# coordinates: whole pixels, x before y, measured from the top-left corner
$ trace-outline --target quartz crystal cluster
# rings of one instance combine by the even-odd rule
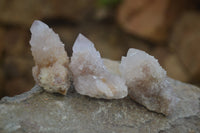
[[[37,20],[33,22],[33,23],[30,30],[32,35],[31,38],[30,42],[32,54],[34,58],[35,62],[35,65],[32,70],[33,72],[33,76],[37,84],[38,84],[46,90],[46,91],[51,92],[61,93],[61,94],[65,95],[70,85],[69,78],[69,73],[68,69],[69,59],[65,50],[64,45],[60,40],[59,36],[50,28],[47,25],[40,21]]]
[[[103,60],[101,58],[100,54],[95,48],[93,43],[81,34],[80,33],[76,40],[73,47],[73,54],[71,58],[70,68],[73,74],[73,79],[75,88],[77,92],[83,95],[87,95],[92,97],[110,99],[117,99],[125,97],[128,94],[127,87],[125,84],[125,80],[116,74],[115,75],[112,71],[111,73],[104,64]]]
[[[33,68],[33,76],[37,84],[43,87],[46,91],[60,93],[65,95],[70,85],[70,76],[73,80],[73,84],[76,91],[81,94],[96,98],[113,99],[118,99],[126,97],[129,93],[130,97],[137,102],[143,105],[150,110],[158,112],[167,115],[171,113],[172,109],[177,102],[177,100],[173,94],[173,88],[171,87],[167,77],[166,72],[160,65],[156,59],[143,51],[131,48],[128,52],[126,57],[122,57],[121,63],[119,62],[101,58],[100,53],[95,48],[93,43],[81,34],[78,35],[73,47],[73,52],[70,63],[66,52],[64,48],[64,45],[60,40],[59,36],[52,31],[48,26],[40,21],[34,21],[31,27],[32,36],[30,41],[32,53],[35,61],[35,65]]]
[[[132,99],[148,108],[150,110],[162,113],[167,115],[171,112],[173,104],[177,101],[173,98],[172,93],[172,89],[167,79],[166,72],[159,64],[157,60],[152,56],[151,56],[143,51],[131,48],[128,52],[126,57],[122,57],[121,63],[120,66],[120,71],[122,76],[126,81],[126,85],[128,86],[129,90],[129,94]]]

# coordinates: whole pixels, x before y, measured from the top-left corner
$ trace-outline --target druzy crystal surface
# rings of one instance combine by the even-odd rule
[[[32,70],[33,72],[33,76],[37,84],[38,84],[46,90],[46,91],[51,92],[61,93],[61,94],[65,95],[68,89],[70,84],[69,79],[69,72],[67,68],[69,63],[69,59],[66,52],[64,48],[64,44],[61,41],[58,35],[50,28],[44,23],[40,21],[37,20],[33,22],[33,23],[30,30],[32,35],[31,38],[30,42],[32,54],[34,58],[35,62],[35,65]]]
[[[99,52],[96,50],[93,43],[81,34],[80,33],[76,40],[73,47],[73,54],[71,58],[70,68],[73,74],[73,80],[75,88],[78,93],[92,97],[110,99],[118,99],[127,96],[127,87],[125,84],[125,80],[116,74],[112,72],[110,72],[104,64]]]
[[[47,92],[58,93],[65,95],[70,85],[70,78],[72,78],[74,87],[77,92],[83,95],[86,95],[91,97],[109,99],[118,99],[126,97],[129,93],[130,97],[137,102],[143,105],[148,109],[153,111],[167,115],[171,113],[179,99],[173,94],[173,88],[172,88],[165,71],[160,65],[156,59],[143,51],[131,48],[128,52],[126,57],[122,57],[121,63],[107,59],[102,59],[100,53],[95,48],[93,43],[81,34],[79,34],[74,44],[72,57],[70,62],[66,52],[64,46],[59,37],[54,31],[41,21],[35,20],[31,27],[31,32],[32,34],[30,42],[32,54],[35,61],[35,65],[33,68],[33,76],[37,84],[44,88]]]
[[[128,52],[126,57],[122,57],[121,63],[120,66],[120,71],[122,76],[126,81],[126,85],[128,86],[129,90],[129,94],[132,99],[148,108],[150,110],[154,111],[168,115],[172,110],[172,108],[176,101],[172,95],[172,89],[173,89],[167,79],[166,72],[160,65],[156,59],[143,51],[131,48]]]

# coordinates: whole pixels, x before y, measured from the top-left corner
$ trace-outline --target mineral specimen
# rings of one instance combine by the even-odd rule
[[[30,30],[32,34],[30,42],[32,54],[34,58],[35,62],[35,65],[32,70],[33,72],[33,76],[37,84],[38,84],[46,90],[46,91],[51,92],[59,93],[65,95],[70,85],[69,78],[69,73],[68,69],[69,59],[66,52],[64,48],[64,45],[60,40],[59,36],[50,28],[47,25],[40,21],[37,20],[33,22],[33,23]]]
[[[108,99],[118,99],[127,96],[127,87],[125,84],[125,82],[121,77],[114,73],[109,71],[104,64],[99,52],[97,51],[96,50],[93,43],[81,34],[77,37],[77,38],[73,47],[73,54],[71,58],[70,68],[73,74],[73,79],[75,88],[78,93],[92,97]]]
[[[159,64],[157,60],[152,56],[151,56],[143,51],[142,51],[135,49],[129,49],[129,50],[126,57],[122,57],[122,58],[120,66],[120,71],[122,76],[126,81],[126,85],[127,85],[129,89],[129,93],[130,97],[150,110],[158,112],[167,115],[171,112],[172,112],[172,108],[173,106],[176,102],[175,98],[172,95],[172,89],[173,89],[167,79],[166,72]]]
[[[70,72],[68,69],[68,65],[73,75],[73,83],[75,88],[78,93],[92,97],[108,99],[118,99],[126,97],[128,93],[127,86],[129,89],[129,93],[130,97],[150,110],[158,112],[167,115],[171,113],[173,108],[177,101],[176,97],[172,94],[173,89],[170,85],[165,71],[154,57],[149,55],[143,51],[135,49],[129,49],[126,57],[122,57],[121,63],[101,58],[100,53],[95,48],[93,43],[81,34],[78,35],[73,47],[73,53],[71,58],[71,62],[69,65],[69,59],[65,50],[64,45],[60,40],[59,36],[53,32],[54,31],[41,21],[35,20],[31,27],[32,36],[30,41],[32,53],[35,61],[35,65],[33,68],[33,76],[37,84],[44,88],[46,91],[60,93],[65,95],[70,85]]]

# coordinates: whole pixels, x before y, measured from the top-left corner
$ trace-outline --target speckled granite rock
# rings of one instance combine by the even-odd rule
[[[0,133],[20,133],[24,132],[39,133],[53,133],[55,132],[64,133],[68,132],[73,133],[81,132],[82,133],[94,132],[103,133],[153,133],[198,133],[200,130],[200,88],[171,79],[168,80],[174,88],[174,94],[182,100],[177,105],[174,111],[174,113],[167,117],[157,113],[148,110],[144,107],[136,103],[128,97],[118,100],[107,100],[91,98],[86,96],[79,95],[73,88],[69,89],[68,94],[64,96],[46,93],[40,87],[36,86],[30,91],[14,97],[4,97],[0,102]],[[112,63],[110,66],[108,59],[106,65],[112,67]]]

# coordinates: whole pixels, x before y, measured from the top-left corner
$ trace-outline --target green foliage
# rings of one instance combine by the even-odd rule
[[[98,5],[100,6],[109,7],[113,7],[119,4],[122,0],[98,0]]]

